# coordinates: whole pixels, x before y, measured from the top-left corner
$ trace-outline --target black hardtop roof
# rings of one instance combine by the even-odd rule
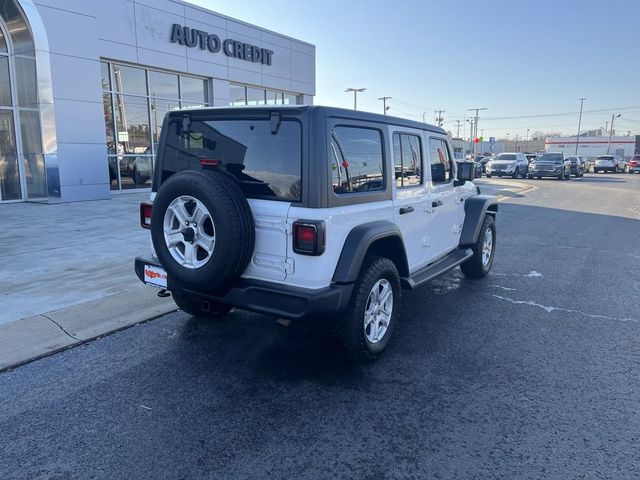
[[[311,111],[322,111],[326,117],[338,118],[385,124],[390,124],[409,128],[427,130],[436,133],[446,135],[446,131],[440,127],[420,122],[392,116],[373,113],[333,107],[310,105],[262,105],[259,106],[208,107],[195,109],[173,110],[171,114],[215,112],[216,113],[231,112],[238,114],[239,111],[245,114],[262,113],[266,110],[271,111],[296,111],[300,113]]]

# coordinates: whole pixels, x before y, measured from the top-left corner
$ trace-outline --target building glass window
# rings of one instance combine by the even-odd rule
[[[285,93],[283,95],[283,103],[286,105],[295,105],[300,103],[299,100],[299,96],[297,95]]]
[[[0,56],[0,106],[6,106],[11,107],[12,103],[10,82],[9,71],[9,60],[8,56]]]
[[[265,98],[265,90],[249,87],[247,87],[247,105],[250,105],[254,106],[259,105],[263,105],[266,103]]]
[[[112,190],[124,190],[136,188],[150,188],[157,145],[166,113],[179,108],[191,108],[208,106],[208,81],[200,78],[119,64],[113,64],[103,60],[101,64],[102,78],[103,102],[108,158],[108,170]]]
[[[240,85],[230,84],[230,106],[246,105],[246,87]]]
[[[147,96],[147,90],[146,73],[144,69],[121,65],[117,65],[113,64],[113,70],[115,87],[115,91],[130,94]]]
[[[184,101],[193,104],[198,104],[201,106],[206,106],[208,102],[207,97],[207,81],[201,79],[184,76],[181,76],[181,92],[180,98]]]
[[[47,194],[45,169],[42,142],[34,45],[29,28],[15,0],[4,0],[0,9],[0,201],[28,199],[32,200],[46,198]],[[10,26],[9,31],[4,26]]]
[[[178,75],[158,72],[154,71],[149,71],[149,88],[150,96],[155,97],[159,97],[173,99],[179,99]]]
[[[37,108],[38,104],[37,93],[37,83],[35,59],[16,57],[15,62],[16,77],[23,80],[15,83],[17,84],[18,104],[20,107]]]

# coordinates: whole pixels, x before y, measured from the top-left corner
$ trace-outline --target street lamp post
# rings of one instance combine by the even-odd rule
[[[508,143],[510,134],[508,133],[506,133],[505,147],[505,151],[509,151],[508,147]]]
[[[367,90],[366,88],[348,88],[344,90],[346,91],[344,92],[353,92],[354,94],[354,110],[357,110],[357,94],[363,92]]]
[[[528,128],[527,127],[526,134],[526,151],[529,151],[529,133],[530,129]]]
[[[581,122],[582,113],[583,109],[583,105],[584,101],[587,98],[580,98],[580,110],[578,128],[576,139],[575,151],[575,155],[577,156],[578,150],[578,146],[580,134]]]
[[[611,153],[610,152],[610,149],[614,127],[614,122],[615,118],[620,118],[621,114],[616,115],[612,113],[611,124],[611,128],[609,132],[609,137],[607,149],[607,154]]]
[[[516,152],[520,151],[518,149],[518,135],[516,132],[515,137],[515,148]]]

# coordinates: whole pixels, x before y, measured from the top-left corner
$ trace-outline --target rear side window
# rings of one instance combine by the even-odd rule
[[[163,158],[163,175],[166,179],[170,174],[189,169],[196,170],[201,168],[200,160],[210,160],[219,162],[240,181],[240,186],[247,197],[275,199],[299,201],[301,196],[301,125],[296,121],[283,119],[277,133],[272,133],[270,120],[215,120],[205,121],[193,120],[187,133],[182,131],[182,119],[176,119],[170,123]]]
[[[368,192],[385,190],[382,139],[381,131],[374,129],[357,127],[335,126],[331,133],[331,140],[329,153],[332,183],[332,188],[336,194],[344,194],[358,192]]]
[[[429,145],[431,168],[432,182],[435,184],[442,183],[446,183],[452,180],[453,174],[452,164],[446,142],[440,139],[434,138],[429,138]]]
[[[422,163],[421,142],[420,137],[410,134],[393,133],[394,160],[395,180],[397,188],[403,188],[422,185]]]

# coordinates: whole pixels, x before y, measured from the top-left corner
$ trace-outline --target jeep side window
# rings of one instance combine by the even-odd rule
[[[393,133],[394,157],[394,164],[396,188],[404,188],[421,185],[422,183],[422,156],[421,141],[419,137],[415,135],[409,134]]]
[[[443,140],[435,138],[429,138],[429,144],[432,180],[433,184],[442,183],[447,183],[453,178],[452,165],[447,146]]]
[[[337,194],[360,192],[380,191],[385,189],[383,156],[382,149],[382,136],[379,130],[367,128],[339,126],[334,128],[331,134],[330,155],[330,164],[333,190]]]

